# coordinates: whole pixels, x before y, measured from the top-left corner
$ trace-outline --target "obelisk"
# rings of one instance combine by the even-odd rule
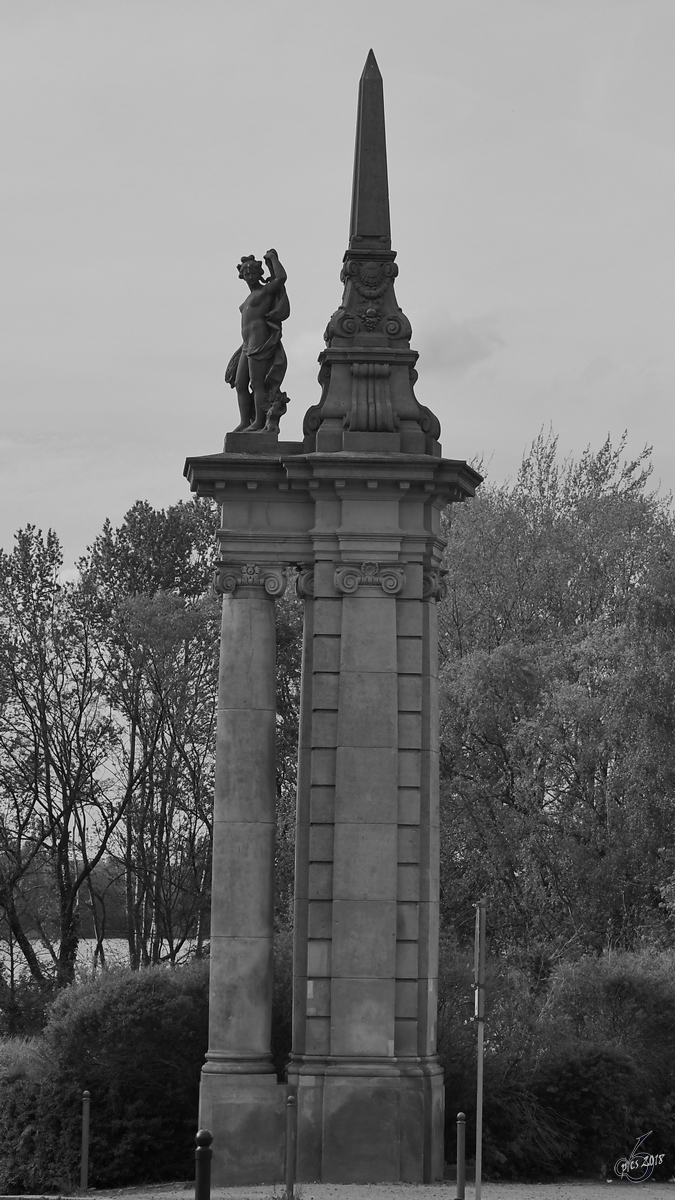
[[[360,83],[349,244],[342,264],[343,299],[327,326],[320,366],[321,400],[305,414],[303,443],[280,443],[271,434],[239,433],[223,454],[189,459],[185,468],[193,490],[222,502],[218,587],[224,593],[213,887],[211,1035],[202,1088],[202,1120],[214,1133],[214,1183],[255,1183],[281,1177],[284,1087],[275,1087],[269,1055],[270,935],[273,702],[273,596],[281,593],[285,568],[298,567],[297,587],[305,602],[296,834],[293,1050],[287,1078],[298,1099],[297,1178],[325,1182],[431,1182],[443,1178],[443,1076],[436,1052],[439,866],[437,604],[442,591],[440,514],[445,505],[472,496],[481,477],[463,461],[441,458],[439,421],[415,396],[417,353],[410,348],[411,326],[395,298],[397,268],[391,244],[382,79],[371,50]]]

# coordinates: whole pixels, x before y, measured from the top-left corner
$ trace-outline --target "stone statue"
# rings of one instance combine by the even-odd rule
[[[244,256],[237,268],[240,277],[248,284],[251,293],[241,306],[243,344],[232,357],[227,367],[225,381],[236,389],[241,421],[234,432],[255,431],[278,432],[280,418],[286,410],[288,398],[280,389],[287,367],[286,355],[281,342],[282,322],[290,315],[290,306],[285,286],[287,276],[275,249],[270,249],[264,256],[270,277],[263,279],[263,264],[252,255]]]

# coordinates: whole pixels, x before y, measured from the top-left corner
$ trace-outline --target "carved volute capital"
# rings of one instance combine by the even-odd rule
[[[446,571],[441,569],[423,572],[423,600],[433,600],[437,602],[444,599],[447,593],[447,585],[445,581]]]
[[[287,585],[287,567],[278,564],[238,563],[226,563],[222,562],[217,564],[213,582],[215,592],[220,595],[231,595],[241,588],[259,588],[268,596],[275,599],[283,595]]]
[[[300,599],[312,599],[314,595],[314,571],[307,569],[301,569],[296,579],[296,590],[297,594]]]
[[[380,586],[387,595],[394,595],[400,592],[405,584],[405,573],[403,567],[388,563],[379,563],[371,561],[357,565],[345,564],[336,568],[334,580],[336,589],[346,595],[354,595],[360,586],[365,586],[371,587]]]
[[[398,273],[398,267],[393,260],[393,252],[384,252],[380,255],[363,258],[362,253],[348,251],[340,276],[345,288],[341,306],[332,316],[323,337],[327,345],[362,344],[361,335],[368,335],[370,344],[408,348],[412,332],[410,322],[398,305],[394,290],[394,281]]]

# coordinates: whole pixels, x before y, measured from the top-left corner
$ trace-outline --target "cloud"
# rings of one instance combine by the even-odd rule
[[[433,328],[422,327],[418,335],[413,337],[413,344],[418,351],[425,370],[432,371],[442,369],[452,375],[460,375],[476,364],[484,361],[506,344],[496,328],[494,319],[490,317],[481,317],[458,321],[447,320],[444,325]]]

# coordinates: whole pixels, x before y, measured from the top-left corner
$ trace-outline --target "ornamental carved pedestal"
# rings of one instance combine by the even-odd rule
[[[202,1079],[200,1122],[214,1132],[213,1180],[216,1185],[266,1183],[282,1180],[285,1084],[277,1084],[270,1053],[274,803],[274,600],[286,586],[286,568],[293,566],[305,610],[299,747],[295,887],[293,1048],[287,1075],[298,1101],[297,1179],[328,1182],[430,1182],[443,1178],[443,1078],[436,1051],[439,857],[438,762],[437,602],[443,593],[441,510],[473,494],[481,478],[464,462],[441,458],[438,421],[414,397],[416,353],[409,348],[410,325],[396,303],[389,217],[381,76],[371,52],[361,81],[350,242],[343,269],[344,297],[328,328],[320,363],[321,401],[306,414],[304,443],[277,443],[270,434],[239,433],[223,454],[189,459],[185,468],[193,491],[219,500],[222,513],[216,587],[224,594],[215,807],[209,1051]]]

